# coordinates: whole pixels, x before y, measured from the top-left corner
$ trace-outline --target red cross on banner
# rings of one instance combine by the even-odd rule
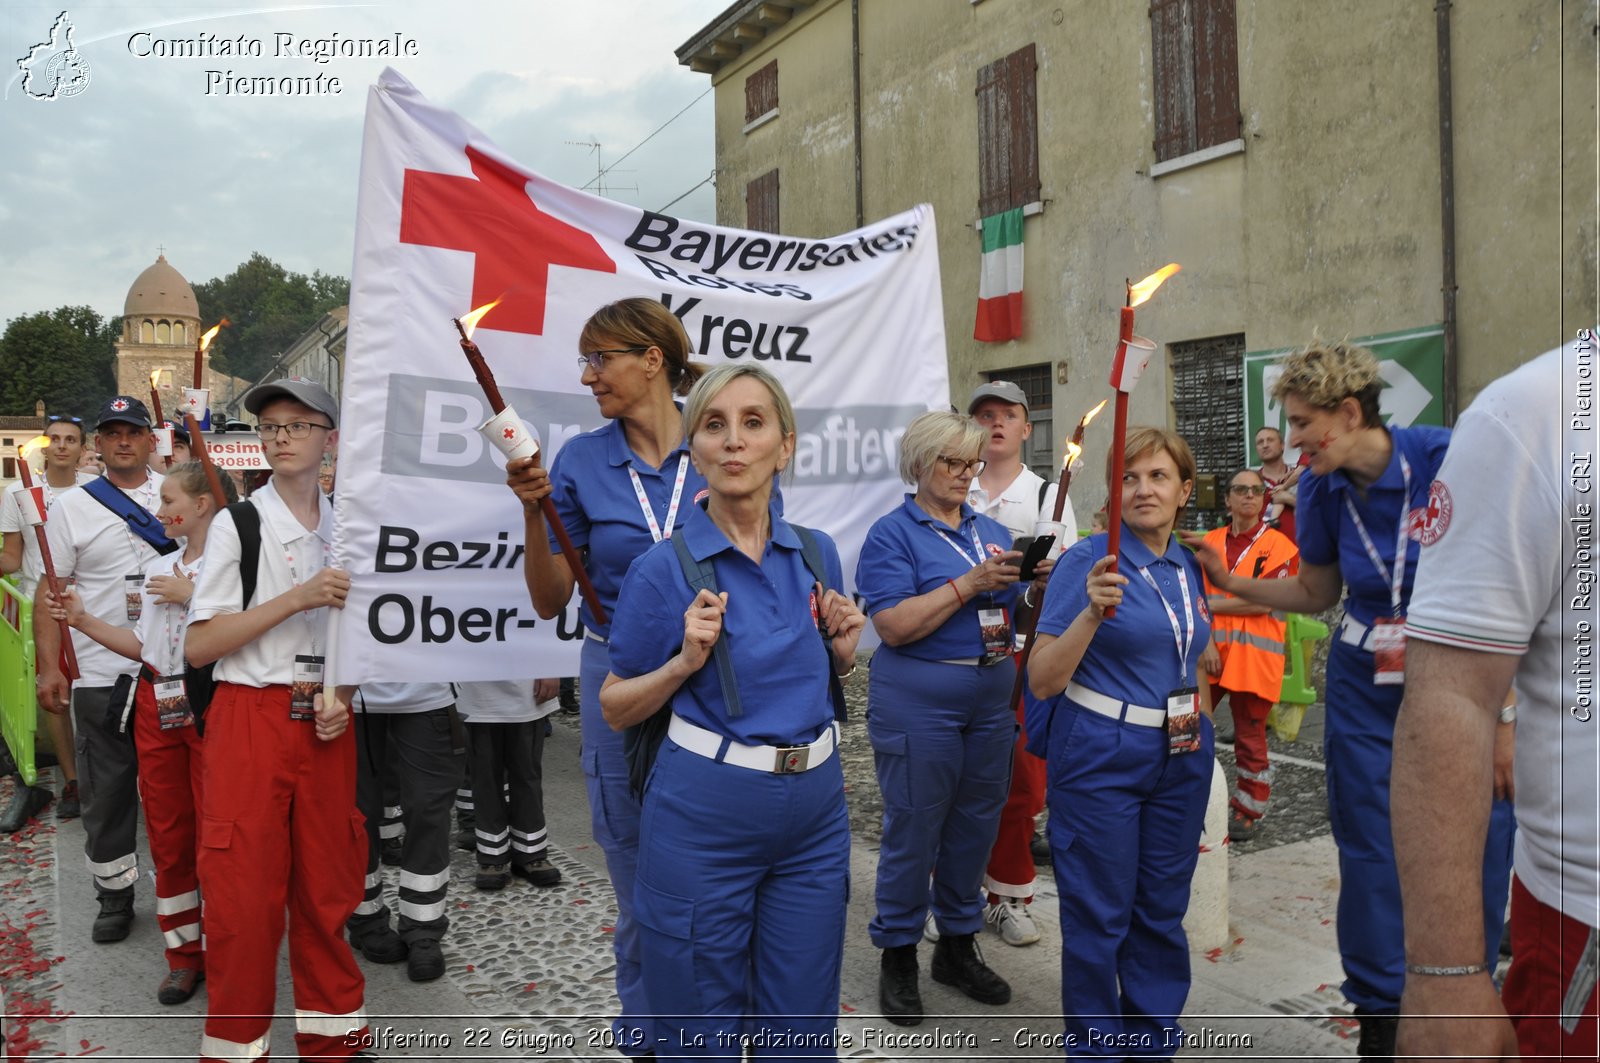
[[[544,327],[549,269],[552,264],[615,274],[616,265],[591,234],[540,210],[527,193],[528,176],[468,146],[465,150],[474,178],[409,169],[405,172],[399,235],[400,242],[472,252],[475,258],[470,306],[480,306],[505,293],[503,301],[486,316],[483,325],[502,331],[541,335]]]

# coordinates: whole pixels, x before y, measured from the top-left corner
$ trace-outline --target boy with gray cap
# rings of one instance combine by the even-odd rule
[[[294,376],[255,387],[244,398],[245,409],[255,415],[272,476],[248,501],[253,511],[219,513],[211,528],[191,606],[185,648],[191,665],[214,662],[216,686],[207,716],[204,782],[206,801],[198,864],[205,895],[210,1005],[199,1057],[207,1061],[267,1056],[275,1002],[276,960],[288,913],[289,954],[294,991],[297,1047],[302,1058],[344,1059],[369,1040],[363,1001],[364,979],[342,930],[362,899],[367,839],[355,800],[356,762],[347,691],[325,706],[320,696],[330,608],[342,608],[350,586],[349,574],[330,566],[334,514],[318,483],[322,455],[336,442],[337,404],[321,384]],[[257,541],[255,591],[245,602],[241,541]]]

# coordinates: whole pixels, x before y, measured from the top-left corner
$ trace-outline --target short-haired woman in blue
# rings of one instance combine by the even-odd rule
[[[1172,1057],[1190,981],[1189,953],[1183,928],[1214,763],[1208,685],[1197,683],[1197,663],[1211,636],[1202,570],[1172,533],[1194,487],[1195,462],[1187,443],[1171,430],[1132,428],[1126,439],[1120,553],[1111,572],[1105,532],[1081,541],[1057,560],[1043,606],[1029,668],[1028,730],[1031,750],[1047,759],[1050,844],[1059,892],[1063,942],[1062,1005],[1073,1056],[1156,1059]]]
[[[866,617],[842,591],[842,569],[832,539],[785,524],[774,505],[774,479],[792,460],[796,437],[794,412],[777,379],[753,363],[733,363],[710,370],[689,395],[684,414],[690,453],[710,489],[704,505],[692,505],[676,542],[657,545],[634,562],[621,589],[611,631],[611,672],[600,695],[607,721],[616,729],[638,724],[665,710],[672,715],[645,787],[635,898],[645,990],[656,1015],[658,1059],[742,1058],[741,1035],[756,1037],[762,1055],[834,1059],[849,873],[849,829],[830,675],[849,675]],[[710,566],[716,590],[696,585]]]
[[[932,964],[933,978],[984,1004],[1004,1004],[1010,1000],[1010,985],[983,962],[974,938],[983,926],[986,898],[980,887],[1009,788],[1016,719],[1008,701],[1016,674],[1011,664],[1011,611],[1019,595],[1020,558],[1005,527],[965,504],[989,434],[968,416],[932,411],[912,421],[900,442],[899,474],[917,490],[870,528],[862,547],[855,581],[883,644],[872,657],[867,724],[884,806],[874,917],[868,929],[881,957],[880,1006],[886,1018],[899,1025],[917,1025],[923,1018],[916,951],[930,903],[940,935]]]

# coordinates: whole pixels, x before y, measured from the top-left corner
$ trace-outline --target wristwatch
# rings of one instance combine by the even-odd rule
[[[1517,715],[1517,707],[1514,702],[1501,708],[1499,712],[1499,721],[1503,724],[1507,724],[1515,722]]]

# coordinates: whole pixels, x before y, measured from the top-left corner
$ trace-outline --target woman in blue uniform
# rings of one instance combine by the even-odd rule
[[[1349,344],[1316,342],[1284,359],[1274,393],[1287,412],[1291,444],[1310,456],[1310,468],[1299,489],[1296,532],[1302,561],[1297,576],[1278,580],[1253,580],[1231,575],[1212,549],[1198,551],[1214,584],[1229,593],[1279,610],[1312,613],[1333,607],[1346,587],[1345,615],[1332,642],[1327,669],[1325,756],[1330,822],[1339,851],[1341,879],[1337,931],[1346,979],[1342,988],[1360,1020],[1359,1056],[1391,1058],[1405,971],[1401,902],[1390,829],[1389,796],[1394,726],[1404,690],[1400,640],[1421,541],[1443,528],[1430,488],[1447,447],[1449,430],[1433,427],[1385,428],[1379,413],[1379,364],[1369,351]],[[1511,802],[1499,799],[1493,807],[1483,875],[1487,965],[1494,966],[1507,898],[1514,824]],[[1501,725],[1496,760],[1509,766],[1513,728]]]
[[[792,458],[796,436],[793,409],[775,377],[752,363],[734,363],[711,370],[689,395],[684,416],[692,459],[710,486],[705,505],[689,505],[681,542],[696,562],[711,564],[719,593],[691,587],[675,544],[656,546],[633,564],[623,585],[611,631],[611,672],[600,695],[607,721],[620,730],[666,709],[672,717],[646,785],[635,901],[646,994],[657,1014],[657,1058],[742,1058],[741,1034],[752,1036],[759,1056],[834,1058],[849,872],[849,830],[829,674],[849,675],[865,617],[841,590],[842,574],[833,541],[815,532],[828,587],[812,576],[796,532],[777,515],[772,482]],[[730,697],[717,666],[706,666],[719,642],[726,650],[737,696]]]
[[[524,573],[535,611],[547,620],[561,613],[571,597],[576,580],[542,516],[539,501],[549,495],[575,546],[586,550],[586,570],[606,611],[615,618],[618,591],[630,563],[653,543],[669,538],[706,482],[690,461],[675,395],[686,394],[705,367],[688,363],[689,341],[679,320],[657,300],[633,297],[602,307],[586,323],[578,339],[582,378],[610,423],[565,442],[547,474],[536,457],[507,463],[508,483],[524,504],[526,553]],[[590,801],[593,835],[603,849],[619,910],[615,931],[616,983],[623,1014],[614,1027],[618,1047],[626,1054],[643,1054],[655,1040],[644,1017],[652,1013],[643,993],[632,907],[639,835],[639,804],[631,792],[620,736],[604,723],[597,694],[610,668],[607,625],[600,625],[585,601],[579,612],[586,634],[581,657],[582,764]]]
[[[1029,749],[1047,759],[1050,844],[1059,891],[1063,944],[1062,1003],[1070,1057],[1171,1058],[1179,1041],[1178,1021],[1190,986],[1189,953],[1183,927],[1214,764],[1208,688],[1197,682],[1197,664],[1211,634],[1201,570],[1172,533],[1191,494],[1196,463],[1186,442],[1172,431],[1146,427],[1132,429],[1126,438],[1120,552],[1113,572],[1105,532],[1081,541],[1058,559],[1042,609],[1029,669]]]
[[[923,1018],[916,951],[930,903],[939,933],[931,975],[983,1004],[1009,1002],[1010,985],[984,963],[974,941],[983,924],[987,896],[979,889],[1009,789],[1015,719],[1008,702],[1016,671],[1010,666],[1011,611],[1018,597],[1021,553],[1010,550],[1011,534],[995,520],[975,513],[965,501],[989,434],[968,416],[933,411],[911,422],[900,442],[899,472],[917,490],[870,528],[860,554],[855,582],[883,644],[871,661],[867,727],[885,807],[871,939],[881,950],[880,1005],[886,1018],[900,1025],[917,1025]]]

